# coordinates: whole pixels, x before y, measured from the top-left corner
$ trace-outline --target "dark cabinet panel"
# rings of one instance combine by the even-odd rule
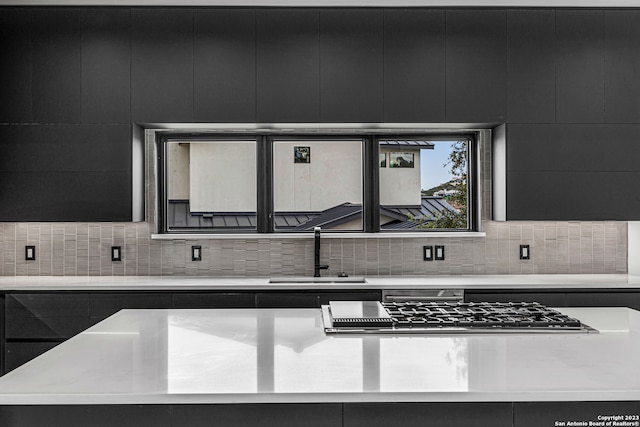
[[[181,309],[203,309],[226,308],[255,308],[255,293],[186,293],[184,294],[177,294],[173,295],[173,304],[172,308]]]
[[[605,107],[606,122],[613,123],[640,123],[640,48],[640,11],[634,10],[606,10],[605,15]]]
[[[508,99],[508,111],[509,121],[513,123],[555,123],[555,12],[551,10],[509,10],[507,14]]]
[[[4,374],[18,367],[58,345],[61,342],[11,342],[5,344],[5,357]],[[5,426],[14,425],[7,423],[7,424],[0,422],[0,425]]]
[[[64,316],[63,311],[56,317],[49,317],[27,318],[22,319],[14,318],[6,318],[6,340],[36,340],[67,339],[87,329],[90,325],[88,316],[78,317]]]
[[[81,43],[81,33],[82,11],[78,9],[55,8],[33,9],[31,26],[32,34],[32,90],[31,97],[33,120],[38,123],[76,123],[81,121],[81,80],[82,76]]]
[[[319,11],[312,9],[273,9],[257,11],[257,122],[309,122],[314,123],[320,121],[320,95],[319,91],[320,77],[319,38]]]
[[[82,293],[28,293],[26,294],[7,294],[5,297],[5,312],[7,317],[16,319],[69,316],[74,317],[88,317],[88,304],[89,298],[88,294]]]
[[[173,405],[172,410],[172,426],[186,426],[195,427],[212,425],[211,420],[215,420],[215,427],[298,427],[303,425],[310,427],[342,427],[342,404],[337,403],[314,404],[310,403],[302,403],[298,404],[236,404],[200,405]]]
[[[513,423],[514,427],[532,427],[551,426],[558,425],[557,421],[584,421],[586,425],[590,422],[596,423],[601,421],[597,416],[606,415],[628,415],[637,416],[640,412],[640,402],[620,402],[610,401],[608,402],[515,402],[513,408]]]
[[[400,122],[425,122],[440,123],[445,121],[445,11],[435,10],[385,9],[384,14],[384,121],[389,123]]]
[[[131,11],[127,9],[92,9],[83,10],[82,33],[82,121],[93,123],[128,123],[130,119],[130,103]]]
[[[320,115],[322,122],[345,122],[370,123],[383,121],[383,19],[382,10],[374,9],[322,9],[320,13]]]
[[[537,302],[544,305],[552,307],[567,307],[567,298],[565,292],[527,291],[523,292],[475,291],[469,292],[465,291],[464,302]]]
[[[41,172],[34,173],[0,172],[0,221],[77,221],[81,222],[104,221],[131,221],[131,174],[126,172]]]
[[[557,123],[604,123],[604,33],[603,28],[604,12],[595,10],[557,10],[556,18],[557,55],[556,59]]]
[[[171,294],[137,293],[91,293],[89,303],[89,314],[91,318],[103,319],[117,312],[122,309],[167,309],[172,307],[172,298]]]
[[[303,292],[299,293],[289,292],[282,293],[278,292],[265,292],[256,294],[256,308],[316,308],[320,307],[320,299],[318,293],[308,292]]]
[[[193,122],[193,94],[194,90],[193,75],[194,70],[193,63],[193,9],[159,9],[132,9],[132,66],[131,70],[132,110],[132,118],[134,122]]]
[[[449,10],[446,14],[446,122],[503,122],[507,120],[507,81],[506,10]]]
[[[425,426],[452,427],[472,425],[499,427],[512,427],[512,408],[510,402],[475,402],[417,403],[399,403],[377,402],[375,403],[347,403],[343,404],[344,418],[343,427],[399,427],[408,425]]]
[[[558,171],[508,171],[507,176],[507,220],[640,220],[640,189],[636,184],[640,179],[640,172],[588,171],[574,171],[570,172]]]
[[[7,172],[122,172],[131,173],[131,132],[130,125],[22,125],[20,126],[0,126],[0,171]],[[60,192],[67,191],[61,187]]]
[[[572,292],[567,294],[568,305],[578,307],[627,307],[640,310],[640,292],[605,291],[594,292]]]
[[[543,171],[547,170],[566,171],[640,171],[637,160],[640,156],[640,145],[638,141],[640,133],[640,125],[606,125],[602,124],[582,125],[559,124],[555,125],[524,125],[510,124],[507,129],[508,135],[507,158],[507,169],[511,171]]]
[[[0,100],[0,123],[31,122],[31,35],[30,28],[31,12],[27,9],[2,8],[0,12]]]
[[[169,427],[174,425],[171,421],[171,408],[166,405],[138,405],[133,404],[129,405],[32,405],[4,406],[0,407],[0,424],[4,427],[32,427],[36,426],[59,427],[110,427],[114,426],[125,427],[138,427],[142,426]]]
[[[251,10],[233,9],[211,9],[209,10],[197,10],[194,19],[195,34],[194,79],[195,90],[194,94],[195,122],[254,122],[256,106],[255,45],[255,12]]]

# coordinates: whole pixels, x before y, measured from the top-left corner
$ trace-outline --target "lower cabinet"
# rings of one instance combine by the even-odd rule
[[[489,426],[494,427],[513,427],[512,421],[512,404],[508,402],[453,402],[401,403],[382,402],[378,403],[344,403],[344,427],[402,427],[409,426],[432,427]]]

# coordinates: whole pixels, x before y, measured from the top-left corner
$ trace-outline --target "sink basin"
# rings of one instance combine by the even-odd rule
[[[270,278],[269,283],[275,284],[298,283],[366,283],[365,277],[352,276],[354,277],[347,277],[327,276],[325,277],[278,277]]]

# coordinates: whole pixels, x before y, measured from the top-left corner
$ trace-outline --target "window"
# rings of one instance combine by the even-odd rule
[[[473,134],[443,136],[427,135],[284,135],[272,133],[224,136],[158,134],[159,169],[159,207],[161,228],[164,233],[259,233],[310,232],[315,227],[337,232],[381,232],[459,230],[475,230],[477,220],[474,215],[475,198],[476,142]]]

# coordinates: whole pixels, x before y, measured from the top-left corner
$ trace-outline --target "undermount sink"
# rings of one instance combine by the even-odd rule
[[[275,277],[269,279],[269,283],[275,284],[298,283],[366,283],[365,277],[356,277],[358,276],[350,277],[327,276],[325,277],[308,277]]]

